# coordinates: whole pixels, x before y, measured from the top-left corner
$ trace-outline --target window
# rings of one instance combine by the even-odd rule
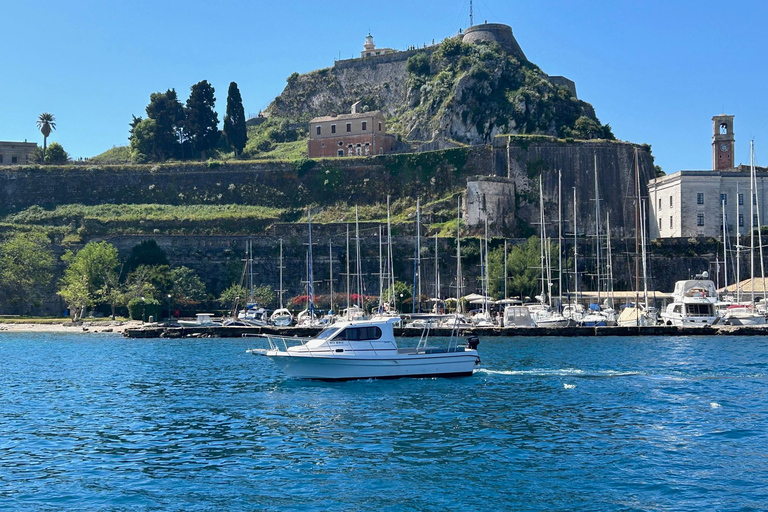
[[[673,218],[671,215],[669,218],[669,228],[672,229],[673,227]]]
[[[758,195],[754,194],[752,196],[752,203],[753,205],[757,205],[757,196]]]
[[[697,226],[704,226],[704,215],[703,213],[699,213],[698,215],[697,213]]]
[[[12,156],[12,164],[16,164],[18,161],[17,156]]]
[[[720,200],[721,204],[726,205],[727,205],[727,194],[722,194],[721,192],[720,196]]]
[[[753,221],[752,225],[753,227],[757,227],[758,225],[758,219],[757,214],[753,214]]]
[[[673,198],[671,195],[669,198],[669,206],[672,207],[673,205]]]
[[[376,326],[370,326],[366,327],[348,327],[333,339],[340,340],[363,341],[370,340],[377,340],[381,338],[382,332],[380,328]]]
[[[720,126],[720,134],[724,135],[727,134],[727,125],[726,123],[722,123]]]
[[[339,147],[342,147],[343,145],[343,141],[339,141],[338,144]]]
[[[697,193],[697,204],[702,205],[704,204],[704,194],[702,193]]]
[[[331,125],[331,133],[334,134],[336,133],[336,125]]]
[[[738,217],[738,223],[739,227],[743,227],[744,225],[744,214],[742,214],[740,213]]]
[[[363,121],[361,125],[362,132],[367,130],[367,122],[365,121]]]
[[[743,193],[739,193],[741,194],[738,194],[738,203],[739,205],[743,205],[744,203]]]
[[[660,197],[658,200],[658,209],[661,210],[662,208],[662,200]]]
[[[378,124],[378,131],[381,131],[382,129],[382,125],[380,121]]]
[[[346,132],[351,132],[351,123],[346,123]]]
[[[337,153],[337,154],[339,157],[343,157],[344,155],[344,151],[343,149],[339,149]]]
[[[316,129],[316,133],[317,135],[321,135],[321,126],[317,126]]]
[[[662,219],[659,219],[659,230],[663,229],[662,228]]]
[[[4,163],[3,162],[3,156],[4,155],[0,154],[0,164]]]

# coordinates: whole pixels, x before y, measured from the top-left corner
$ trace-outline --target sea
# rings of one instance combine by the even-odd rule
[[[265,348],[261,339],[129,339],[113,334],[0,333],[0,510],[68,510],[471,511],[500,510],[523,511],[755,511],[768,509],[768,337],[603,337],[483,338],[478,349],[483,360],[472,377],[353,381],[337,383],[287,380],[266,357],[247,352],[250,348]]]

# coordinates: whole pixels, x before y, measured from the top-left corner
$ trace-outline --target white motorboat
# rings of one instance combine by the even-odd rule
[[[280,308],[275,310],[270,317],[270,322],[277,326],[289,326],[293,321],[293,316],[289,310],[285,308]]]
[[[269,349],[261,353],[271,359],[288,377],[301,379],[342,380],[378,378],[469,376],[480,361],[477,350],[478,339],[470,336],[464,345],[460,345],[457,337],[451,337],[447,347],[441,348],[428,345],[428,329],[424,331],[416,347],[410,348],[399,348],[394,336],[393,325],[399,319],[389,318],[337,323],[328,327],[312,338],[307,339],[278,337],[270,335],[261,335],[269,342]]]
[[[708,279],[708,272],[703,272],[694,279],[677,281],[673,294],[673,302],[668,305],[665,311],[660,314],[662,323],[666,325],[680,326],[711,325],[716,323],[719,319],[715,308],[718,301],[718,296],[714,282]]]
[[[752,304],[734,304],[729,306],[728,306],[722,315],[722,321],[727,325],[766,325],[766,317],[756,311]]]
[[[223,324],[212,320],[213,315],[210,313],[196,313],[196,320],[192,321],[186,320],[179,320],[178,324],[183,327],[200,327],[219,326]]]
[[[504,308],[503,317],[503,327],[530,327],[535,326],[533,319],[528,308],[522,305],[509,305]]]

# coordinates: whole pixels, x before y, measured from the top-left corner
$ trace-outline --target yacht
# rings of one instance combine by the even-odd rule
[[[663,324],[670,326],[690,326],[713,325],[720,319],[715,308],[718,301],[718,296],[714,282],[709,279],[708,271],[701,274],[696,275],[694,279],[677,281],[673,294],[673,302],[668,305],[665,311],[661,312],[661,320]]]
[[[429,345],[428,329],[424,330],[415,348],[399,348],[394,336],[393,325],[400,319],[388,318],[336,323],[326,328],[314,337],[306,339],[293,337],[289,338],[267,335],[259,336],[268,340],[269,349],[262,351],[252,350],[251,352],[268,356],[288,377],[301,379],[342,380],[377,378],[470,376],[480,360],[477,349],[479,341],[475,336],[469,337],[463,344],[459,344],[459,338],[452,335],[446,347],[440,348]]]

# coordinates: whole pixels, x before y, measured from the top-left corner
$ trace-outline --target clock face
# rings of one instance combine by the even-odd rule
[[[722,143],[720,146],[720,150],[723,152],[727,152],[729,149],[729,145],[725,143]]]

